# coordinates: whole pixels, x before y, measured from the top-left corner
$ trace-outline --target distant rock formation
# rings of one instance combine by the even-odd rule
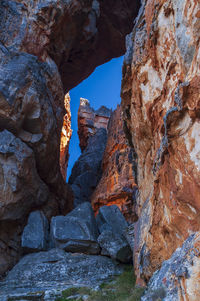
[[[133,148],[130,147],[123,128],[123,119],[121,106],[118,105],[117,109],[111,114],[108,126],[108,135],[107,142],[102,162],[102,176],[92,196],[92,204],[95,212],[98,212],[99,208],[104,205],[109,205],[116,204],[120,209],[128,221],[135,221],[137,218],[134,211],[134,202],[137,191],[136,179],[137,177],[137,158]]]
[[[79,127],[78,132],[79,134],[80,144],[82,151],[81,155],[75,163],[71,174],[69,179],[69,183],[71,186],[74,193],[74,206],[78,206],[77,205],[87,201],[91,202],[91,196],[99,181],[101,177],[102,173],[101,167],[103,155],[105,148],[107,140],[107,126],[111,112],[112,111],[105,107],[101,107],[100,109],[96,111],[90,107],[89,101],[85,99],[80,99],[80,105],[78,115],[78,123]]]
[[[101,128],[107,130],[108,122],[112,111],[104,106],[100,107],[98,110],[94,110],[90,105],[89,101],[87,99],[81,98],[80,100],[80,104],[78,112],[78,132],[80,144],[81,151],[83,152],[87,146],[89,137],[94,135],[97,131],[97,130]]]

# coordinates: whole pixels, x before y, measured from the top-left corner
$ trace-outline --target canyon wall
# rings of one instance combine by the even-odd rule
[[[73,199],[71,189],[65,182],[62,176],[59,163],[61,130],[65,113],[64,104],[64,94],[84,79],[99,65],[114,57],[122,55],[125,51],[125,37],[131,30],[140,5],[140,0],[116,1],[112,0],[106,1],[88,0],[75,1],[71,0],[51,1],[35,0],[31,1],[19,0],[1,0],[0,9],[0,274],[6,272],[16,261],[21,256],[20,237],[28,215],[31,211],[39,208],[43,210],[47,217],[61,213],[64,214],[73,208]]]
[[[123,119],[121,106],[118,105],[117,109],[111,114],[108,126],[108,137],[102,161],[102,176],[99,183],[94,192],[91,199],[93,207],[95,212],[98,212],[99,208],[104,205],[111,205],[116,204],[120,209],[128,221],[135,221],[137,218],[134,212],[134,202],[137,191],[137,186],[135,182],[137,170],[136,159],[137,161],[136,155],[133,148],[129,146],[125,134],[123,127]]]
[[[165,0],[161,1],[153,0],[144,1],[132,32],[127,38],[127,51],[123,68],[122,101],[127,137],[137,153],[137,180],[139,191],[136,208],[136,213],[139,217],[135,230],[135,246],[134,257],[138,284],[142,284],[150,278],[153,272],[159,268],[162,262],[170,257],[177,247],[181,246],[188,236],[199,229],[200,225],[199,211],[200,207],[200,150],[199,146],[200,132],[200,89],[199,85],[200,73],[199,59],[200,55],[199,45],[200,31],[200,2],[195,0]]]

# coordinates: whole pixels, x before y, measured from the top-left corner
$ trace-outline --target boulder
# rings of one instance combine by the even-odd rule
[[[128,226],[128,224],[123,215],[119,209],[116,205],[111,205],[113,206],[105,206],[101,207],[97,216],[96,219],[100,232],[107,227],[111,227],[114,233],[116,233],[119,235],[124,236],[124,232],[125,230]],[[105,224],[108,225],[108,226],[103,225]]]
[[[44,300],[48,301],[57,299],[54,296],[59,296],[63,290],[65,290],[70,287],[83,286],[94,288],[107,280],[111,280],[113,276],[118,275],[123,271],[123,267],[112,260],[104,256],[97,256],[81,254],[75,254],[67,253],[59,249],[53,249],[47,252],[42,252],[26,255],[8,274],[4,282],[0,282],[0,300]]]
[[[97,241],[98,235],[98,230],[93,211],[90,203],[83,203],[72,211],[72,212],[65,216],[57,216],[52,218],[51,223],[51,245],[69,252],[76,252],[90,254],[99,254],[100,249],[99,245]]]
[[[29,215],[28,222],[24,229],[22,236],[22,246],[25,251],[26,252],[43,251],[47,249],[48,239],[48,229],[49,227],[47,218],[44,215],[41,211],[34,211]]]
[[[102,249],[101,251],[101,255],[109,256],[113,259],[119,260],[120,262],[127,263],[131,261],[132,257],[132,252],[130,247],[129,244],[125,238],[114,233],[112,231],[106,230],[101,233],[98,239],[99,244]]]

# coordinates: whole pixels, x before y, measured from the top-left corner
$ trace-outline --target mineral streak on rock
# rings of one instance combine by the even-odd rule
[[[112,113],[109,123],[108,128],[108,136],[107,143],[104,154],[102,164],[102,169],[103,173],[100,181],[92,196],[92,204],[95,211],[97,213],[100,207],[104,205],[111,205],[116,204],[120,209],[126,218],[127,220],[131,221],[137,218],[134,213],[133,195],[136,188],[137,187],[136,182],[136,159],[134,151],[129,145],[123,129],[123,122],[122,111],[121,106],[118,105],[117,109]]]
[[[200,77],[199,56],[200,21],[199,17],[200,5],[198,1],[192,0],[167,0],[159,1],[145,0],[141,8],[132,33],[127,40],[127,50],[123,70],[122,95],[123,109],[127,135],[137,154],[137,177],[139,192],[137,200],[136,211],[139,219],[135,228],[135,264],[138,284],[149,279],[154,271],[159,268],[162,262],[170,257],[176,248],[180,246],[191,233],[198,230],[200,226],[199,212],[200,208],[200,158],[199,135],[200,127],[199,116],[200,92],[199,81]]]
[[[69,145],[72,133],[71,126],[71,120],[70,101],[70,96],[68,92],[65,96],[65,100],[64,100],[66,112],[63,119],[63,125],[61,134],[60,151],[60,166],[62,175],[64,180],[66,181],[67,171],[68,162],[69,158]]]
[[[79,143],[82,152],[83,152],[88,144],[88,140],[90,136],[92,136],[96,133],[97,129],[102,128],[107,130],[108,122],[112,111],[104,106],[100,107],[98,110],[94,110],[90,105],[89,101],[87,99],[81,98],[80,100],[80,104],[78,112],[78,132],[80,144]]]

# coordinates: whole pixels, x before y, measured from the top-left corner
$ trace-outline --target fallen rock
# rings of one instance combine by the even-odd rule
[[[101,232],[107,228],[108,230],[111,226],[112,231],[118,235],[123,236],[124,236],[124,232],[128,226],[128,224],[124,217],[117,206],[115,205],[111,205],[113,206],[105,206],[101,207],[97,216],[96,219],[98,226],[100,232]]]
[[[43,251],[47,250],[48,240],[48,229],[49,227],[47,218],[44,215],[41,211],[34,211],[29,215],[28,222],[25,228],[24,229],[22,236],[22,246],[25,252],[30,252],[28,253],[34,252]]]
[[[161,269],[156,271],[153,275],[149,282],[148,287],[144,296],[140,299],[143,301],[161,300],[166,301],[175,301],[188,300],[195,301],[200,300],[200,280],[199,276],[200,260],[200,232],[192,235],[186,240],[182,246],[177,249],[169,260],[163,262]]]
[[[101,255],[109,256],[110,257],[124,263],[128,263],[131,262],[132,256],[132,252],[128,242],[127,241],[124,237],[117,235],[117,234],[107,230],[108,231],[103,231],[98,238],[98,242],[101,248],[102,248],[101,253]]]
[[[98,235],[98,230],[96,222],[92,208],[90,203],[83,203],[72,211],[72,212],[65,216],[57,216],[52,218],[51,223],[51,245],[69,252],[74,252],[90,254],[100,254],[100,249],[99,245],[97,241]]]
[[[8,274],[4,282],[0,282],[0,301],[17,300],[43,300],[47,301],[54,300],[59,296],[60,296],[62,291],[70,287],[83,286],[94,288],[107,280],[111,280],[113,276],[118,275],[123,271],[123,267],[112,260],[104,256],[96,256],[81,254],[75,254],[67,253],[59,249],[53,249],[47,252],[42,252],[26,255]]]

